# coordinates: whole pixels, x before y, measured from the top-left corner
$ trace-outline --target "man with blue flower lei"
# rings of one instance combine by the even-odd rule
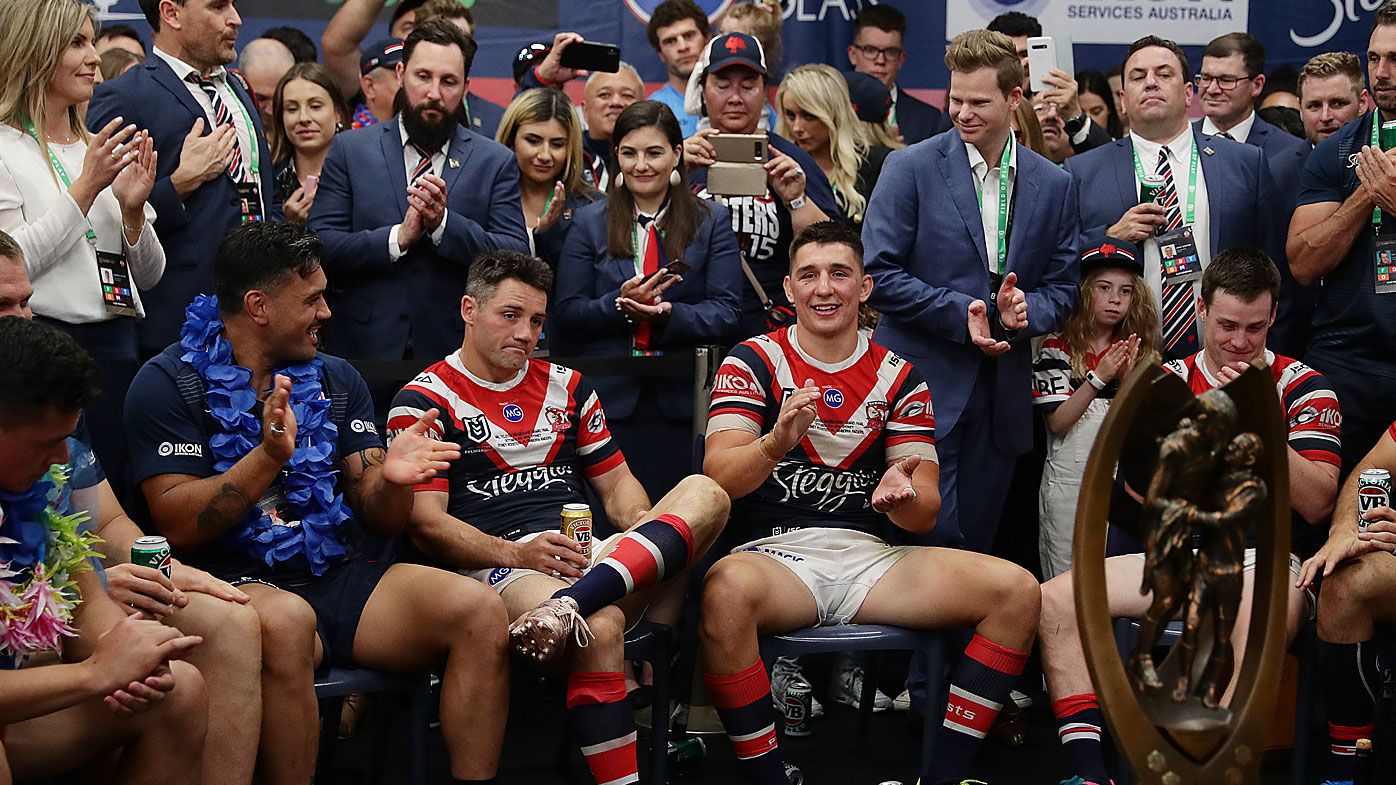
[[[0,783],[7,785],[15,779],[48,779],[92,766],[106,766],[117,751],[115,772],[105,781],[158,785],[190,782],[189,772],[198,770],[207,720],[204,683],[198,670],[181,659],[202,642],[154,620],[126,615],[106,594],[92,564],[94,538],[72,511],[61,466],[69,461],[68,442],[84,405],[99,394],[99,373],[93,360],[68,335],[18,316],[0,317],[0,367],[6,368],[7,382],[0,386]]]
[[[359,666],[391,671],[444,670],[440,715],[455,782],[493,782],[508,708],[507,626],[503,604],[493,592],[460,575],[420,565],[369,560],[358,547],[364,533],[390,539],[401,532],[413,508],[412,487],[447,469],[459,450],[426,435],[439,413],[428,411],[386,450],[379,437],[367,384],[346,360],[318,352],[321,328],[330,317],[319,238],[298,226],[258,222],[235,228],[221,242],[214,265],[214,297],[200,296],[188,307],[180,341],[147,363],[133,382],[126,412],[134,472],[154,523],[180,558],[240,587],[262,619],[263,705],[259,771],[268,785],[309,783],[314,768],[318,728],[313,672],[324,666]]]

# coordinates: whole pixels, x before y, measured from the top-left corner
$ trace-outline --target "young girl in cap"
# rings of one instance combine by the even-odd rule
[[[1136,248],[1127,242],[1109,239],[1084,251],[1080,257],[1081,297],[1060,331],[1047,337],[1037,355],[1033,370],[1033,399],[1044,413],[1048,434],[1047,455],[1039,493],[1040,555],[1044,581],[1070,569],[1076,508],[1086,461],[1113,397],[1123,379],[1136,364],[1155,361],[1160,331],[1158,310],[1142,279],[1143,268]]]

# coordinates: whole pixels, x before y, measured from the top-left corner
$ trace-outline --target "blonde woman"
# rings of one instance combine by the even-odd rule
[[[839,205],[850,220],[859,226],[887,149],[882,147],[874,161],[873,143],[855,111],[848,84],[840,73],[828,65],[812,64],[798,67],[787,74],[776,94],[778,110],[777,133],[797,144],[814,158],[832,185]]]
[[[141,292],[158,284],[165,270],[165,254],[151,224],[155,215],[146,203],[155,180],[156,154],[148,134],[116,118],[92,136],[83,125],[82,107],[91,97],[101,62],[94,45],[95,26],[91,6],[71,0],[8,0],[0,5],[0,73],[12,76],[0,81],[0,228],[18,241],[35,293],[31,302],[35,317],[72,335],[96,359],[103,374],[104,394],[86,409],[97,455],[116,487],[123,487],[127,458],[122,413],[126,389],[138,369],[137,322],[144,314]]]
[[[565,94],[553,88],[539,88],[526,91],[517,96],[505,111],[496,138],[516,155],[520,172],[521,201],[532,252],[556,271],[564,240],[570,231],[574,210],[601,198],[601,193],[585,182],[581,126],[576,113]]]

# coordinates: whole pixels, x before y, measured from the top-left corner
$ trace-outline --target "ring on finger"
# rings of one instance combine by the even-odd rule
[[[555,569],[551,571],[551,576],[555,578],[557,578],[561,577],[561,572]]]

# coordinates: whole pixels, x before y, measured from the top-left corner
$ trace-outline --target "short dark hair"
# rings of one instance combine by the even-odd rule
[[[283,285],[294,275],[305,278],[321,267],[322,243],[314,232],[292,224],[257,221],[231,229],[219,245],[214,263],[213,282],[220,309],[225,314],[235,314],[242,310],[244,297],[249,291],[264,290]]]
[[[478,48],[476,42],[456,25],[448,20],[437,18],[428,20],[414,27],[405,40],[402,51],[402,61],[405,67],[409,63],[417,45],[423,41],[444,46],[457,46],[462,53],[464,64],[464,77],[469,78],[474,57]]]
[[[1203,302],[1210,307],[1216,291],[1220,290],[1251,303],[1263,294],[1270,294],[1272,307],[1278,303],[1281,281],[1279,272],[1275,264],[1265,252],[1250,246],[1239,246],[1221,252],[1213,259],[1204,272],[1201,286]]]
[[[407,13],[414,11],[424,4],[427,0],[400,0],[394,9],[390,19],[390,27],[395,24],[403,16]]]
[[[22,247],[18,243],[11,235],[3,231],[0,231],[0,257],[8,258],[23,263],[25,258]]]
[[[280,26],[267,29],[260,37],[278,41],[285,45],[297,63],[318,62],[318,49],[312,40],[304,32],[297,28],[288,26]]]
[[[1396,25],[1396,0],[1389,0],[1377,9],[1374,20],[1374,28],[1379,26]]]
[[[1036,37],[1043,35],[1043,30],[1039,21],[1033,16],[1017,11],[1010,11],[997,16],[987,25],[987,29],[994,32],[999,32],[1011,37],[1023,36]]]
[[[827,220],[811,224],[797,234],[791,243],[789,254],[789,263],[792,270],[799,250],[809,245],[844,245],[854,253],[859,269],[863,270],[864,247],[859,233],[845,222],[839,221]]]
[[[853,22],[853,30],[852,34],[855,40],[861,30],[868,27],[872,27],[887,32],[894,32],[905,36],[907,28],[906,17],[902,12],[890,6],[884,5],[869,5],[862,8],[857,14]]]
[[[1244,32],[1233,32],[1221,36],[1213,40],[1203,49],[1202,57],[1226,58],[1238,54],[1242,56],[1244,67],[1250,77],[1264,74],[1266,69],[1266,54],[1263,46],[1258,39]]]
[[[143,51],[147,50],[145,44],[138,33],[132,26],[125,24],[104,25],[96,36],[96,41],[100,41],[113,38],[127,38],[136,41],[141,47]]]
[[[692,19],[701,33],[706,36],[711,34],[710,22],[706,13],[692,0],[663,0],[652,13],[646,27],[647,37],[653,49],[657,52],[660,47],[658,33],[660,28],[669,26],[685,19]]]
[[[0,426],[12,427],[42,416],[48,412],[77,413],[101,393],[101,374],[94,360],[72,337],[52,327],[17,316],[0,317],[0,367],[4,367],[11,378],[23,382],[0,385]]]
[[[1125,73],[1129,61],[1134,54],[1145,48],[1158,47],[1166,49],[1173,53],[1180,62],[1182,78],[1186,81],[1191,80],[1187,55],[1177,43],[1171,40],[1151,35],[1138,39],[1131,44],[1121,64],[1121,75]]]
[[[518,251],[498,250],[481,254],[471,263],[467,277],[466,293],[478,302],[484,302],[493,297],[501,283],[506,280],[514,280],[548,294],[552,290],[554,278],[551,268],[540,259]]]
[[[427,0],[418,7],[415,19],[415,24],[420,24],[431,19],[442,19],[447,21],[464,20],[473,32],[475,25],[474,17],[471,9],[458,0]]]
[[[148,23],[154,32],[160,32],[160,20],[159,9],[161,0],[139,0],[139,5]],[[177,5],[182,7],[187,4],[187,0],[171,0]]]

